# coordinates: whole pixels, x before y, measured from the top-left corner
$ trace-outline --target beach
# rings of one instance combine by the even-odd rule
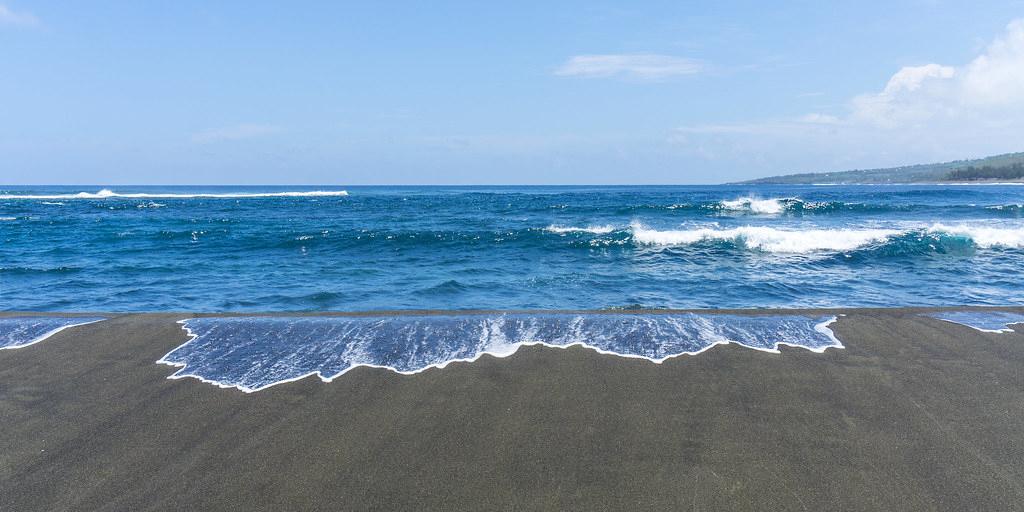
[[[1024,493],[1024,334],[987,334],[962,325],[920,316],[915,309],[813,311],[844,316],[830,326],[845,347],[817,353],[783,345],[778,355],[727,344],[660,363],[600,354],[585,348],[523,347],[507,358],[490,357],[406,376],[375,368],[357,368],[326,384],[313,376],[248,394],[190,379],[166,379],[176,368],[154,362],[189,338],[177,322],[190,314],[105,315],[110,320],[68,329],[30,347],[0,353],[0,510],[326,510],[517,509],[866,510],[1020,510]]]

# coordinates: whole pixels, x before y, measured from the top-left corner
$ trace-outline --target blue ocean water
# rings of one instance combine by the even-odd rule
[[[273,317],[258,316],[192,318],[181,322],[194,338],[165,355],[159,362],[181,367],[171,378],[193,377],[224,387],[231,387],[250,392],[315,374],[327,382],[359,365],[386,368],[401,373],[415,373],[431,367],[442,367],[454,361],[471,361],[483,354],[506,356],[525,344],[542,344],[558,347],[582,345],[602,352],[659,362],[684,354],[695,354],[722,343],[735,343],[758,350],[775,351],[781,343],[820,352],[832,347],[843,347],[828,327],[835,316],[692,314],[579,314],[499,314]]]
[[[355,311],[409,309],[478,309],[739,308],[925,305],[1024,305],[1024,185],[920,186],[456,187],[111,187],[0,187],[0,309],[54,311]]]

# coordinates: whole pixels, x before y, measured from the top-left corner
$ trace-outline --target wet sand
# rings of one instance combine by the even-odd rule
[[[594,510],[1024,510],[1024,334],[992,334],[896,310],[851,310],[831,326],[846,348],[818,354],[785,346],[775,355],[730,345],[656,364],[573,348],[526,347],[507,359],[484,358],[410,376],[361,367],[327,384],[314,377],[249,394],[218,388],[193,379],[167,380],[176,368],[153,363],[187,338],[175,321],[189,315],[129,315],[64,331],[29,348],[0,351],[0,510],[411,510],[434,509],[510,510],[561,509]]]

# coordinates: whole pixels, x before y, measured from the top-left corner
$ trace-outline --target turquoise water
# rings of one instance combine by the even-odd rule
[[[55,311],[356,311],[406,309],[479,309],[732,308],[927,305],[1024,305],[1024,186],[991,186],[712,186],[648,187],[131,187],[0,187],[0,309]]]

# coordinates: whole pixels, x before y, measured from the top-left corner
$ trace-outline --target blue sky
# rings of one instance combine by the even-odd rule
[[[759,2],[682,3],[514,2],[494,6],[484,2],[66,2],[0,0],[0,183],[139,184],[273,183],[278,184],[712,183],[779,173],[887,166],[1024,151],[1024,9],[1024,2],[785,2],[769,6]]]

